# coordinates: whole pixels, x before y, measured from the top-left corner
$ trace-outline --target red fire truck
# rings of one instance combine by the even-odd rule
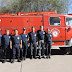
[[[27,13],[29,12],[24,13],[26,12],[22,13],[10,14],[6,14],[0,15],[0,25],[2,34],[4,34],[6,29],[9,29],[10,30],[10,34],[14,34],[14,29],[18,29],[19,30],[19,34],[23,33],[22,32],[23,27],[25,27],[27,29],[27,33],[31,31],[31,27],[34,26],[36,28],[36,32],[39,28],[41,24],[42,25],[44,26],[44,30],[47,31],[47,28],[50,28],[51,32],[53,35],[52,42],[53,40],[52,44],[53,46],[56,45],[54,46],[65,47],[71,47],[72,45],[72,15],[71,14],[67,15],[63,14],[57,14],[56,11],[47,11],[43,12],[35,12]]]

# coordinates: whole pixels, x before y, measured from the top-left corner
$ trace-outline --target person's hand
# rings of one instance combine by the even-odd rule
[[[38,42],[35,43],[38,45]]]
[[[27,44],[30,46],[30,43]]]
[[[22,48],[22,45],[20,45],[20,48]]]
[[[12,49],[12,46],[10,46],[10,49]]]

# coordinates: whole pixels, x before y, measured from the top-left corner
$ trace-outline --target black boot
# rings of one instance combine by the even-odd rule
[[[22,56],[21,60],[23,60],[25,58]]]
[[[13,59],[12,58],[10,62],[13,63],[14,63],[15,60]]]
[[[34,59],[37,59],[36,55],[35,54]]]
[[[5,59],[1,62],[4,63],[6,62],[6,59]]]
[[[21,62],[20,58],[18,58],[18,62]]]
[[[33,56],[31,54],[30,59],[33,59]]]
[[[48,59],[48,57],[49,59],[48,54],[46,58]]]
[[[41,59],[41,56],[39,56],[39,59]]]
[[[45,55],[44,55],[41,57],[45,59]]]
[[[26,56],[24,56],[24,60],[26,60]]]
[[[49,60],[51,57],[50,58],[51,54],[49,54],[49,55]]]
[[[49,55],[49,60],[51,58]]]

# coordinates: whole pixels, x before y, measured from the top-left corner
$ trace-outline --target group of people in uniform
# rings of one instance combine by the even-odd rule
[[[41,29],[36,32],[35,31],[35,27],[30,28],[33,30],[31,32],[27,34],[26,32],[26,28],[23,28],[23,33],[19,35],[18,34],[18,30],[16,29],[14,30],[15,34],[13,35],[9,35],[9,31],[10,30],[6,29],[6,34],[2,35],[2,42],[3,56],[3,61],[1,62],[5,63],[7,60],[6,59],[7,51],[9,51],[10,61],[11,63],[15,63],[14,62],[17,54],[17,58],[18,62],[22,62],[20,61],[25,60],[28,53],[27,54],[28,47],[30,50],[30,59],[34,58],[33,57],[33,55],[36,60],[37,58],[37,44],[38,46],[38,50],[39,48],[38,53],[39,58],[40,60],[42,56],[42,58],[51,58],[50,55],[51,57],[51,53],[52,39],[51,40],[52,36],[51,32],[49,28],[48,27],[47,32],[45,32],[43,27],[41,24],[40,28]],[[45,53],[44,50],[46,46],[46,57],[45,57]],[[41,50],[42,48],[42,52]]]

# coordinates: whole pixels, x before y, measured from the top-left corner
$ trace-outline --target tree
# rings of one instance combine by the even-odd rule
[[[44,11],[57,11],[59,13],[68,13],[69,6],[72,4],[69,0],[11,0],[9,3],[5,4],[7,6],[4,6],[6,10],[2,9],[3,7],[3,5],[0,9],[0,11],[3,12],[3,11],[6,12],[13,12],[11,13],[20,12],[31,12]]]

